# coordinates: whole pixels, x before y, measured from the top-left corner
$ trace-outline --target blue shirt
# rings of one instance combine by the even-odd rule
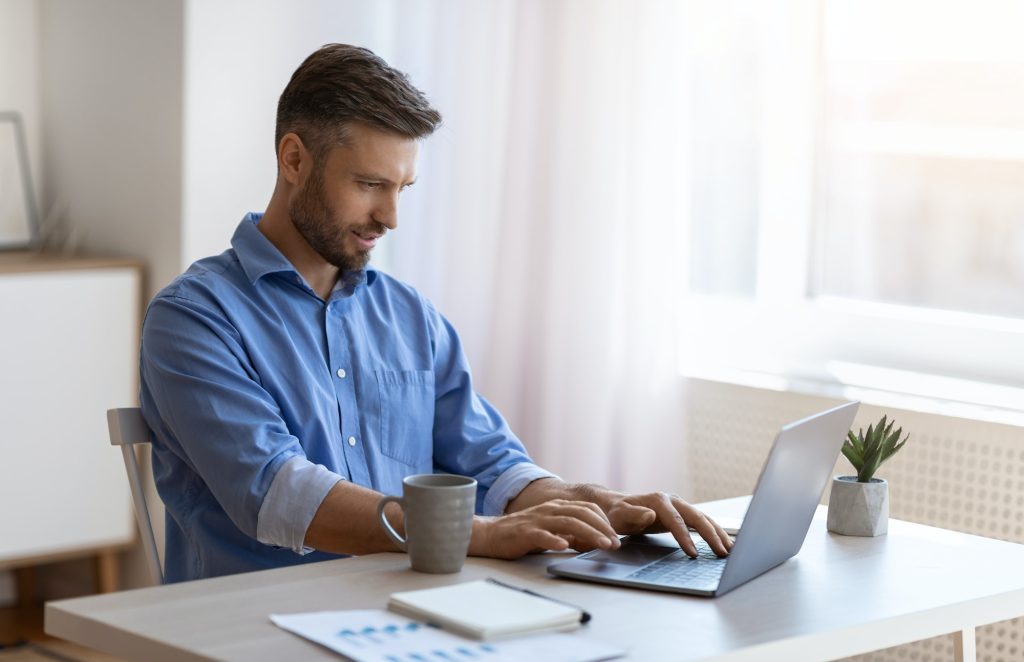
[[[303,546],[306,529],[326,494],[338,480],[349,480],[386,494],[401,494],[403,477],[417,473],[448,472],[478,479],[477,513],[502,514],[509,500],[531,481],[551,474],[535,466],[500,414],[474,390],[468,365],[455,330],[433,305],[412,288],[371,267],[341,280],[324,302],[257,227],[261,214],[248,214],[235,231],[231,248],[218,256],[200,260],[157,295],[148,308],[142,336],[140,398],[143,415],[153,431],[153,469],[157,489],[166,507],[165,578],[171,582],[336,558]]]

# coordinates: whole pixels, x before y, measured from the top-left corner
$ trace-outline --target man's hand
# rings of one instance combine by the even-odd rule
[[[562,551],[572,548],[582,552],[597,548],[606,549],[618,548],[619,542],[615,530],[602,510],[593,503],[560,499],[555,499],[499,517],[476,517],[469,551],[469,555],[506,559],[515,559],[530,553],[548,550]]]
[[[657,533],[671,532],[683,550],[692,557],[696,556],[696,548],[686,528],[691,527],[699,533],[717,555],[726,556],[733,545],[733,540],[720,526],[677,495],[660,492],[632,495],[621,493],[594,484],[568,484],[556,478],[543,478],[530,483],[510,503],[506,512],[514,513],[523,512],[536,506],[557,499],[569,500],[573,503],[583,502],[597,505],[617,534]]]
[[[624,534],[653,533],[671,532],[684,551],[693,558],[697,555],[696,549],[687,527],[695,530],[718,556],[726,556],[734,543],[733,539],[725,532],[723,528],[677,495],[658,492],[635,495],[618,494],[609,491],[603,495],[607,517],[617,532]]]

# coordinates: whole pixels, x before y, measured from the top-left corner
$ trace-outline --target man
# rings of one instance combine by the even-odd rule
[[[399,494],[404,475],[438,471],[474,476],[480,486],[469,554],[511,559],[539,550],[615,548],[618,534],[669,529],[691,555],[696,552],[685,527],[692,526],[723,556],[733,542],[719,526],[672,494],[625,495],[594,485],[569,485],[535,465],[499,413],[475,392],[458,336],[442,315],[412,288],[367,265],[372,249],[385,233],[396,229],[400,192],[414,183],[418,141],[433,132],[442,119],[406,77],[366,50],[332,43],[309,56],[294,74],[279,100],[276,131],[277,183],[265,213],[245,216],[225,253],[195,263],[152,301],[145,320],[141,354],[141,403],[144,416],[155,433],[153,468],[159,494],[167,506],[165,576],[171,582],[395,549],[375,518],[375,507],[382,494]],[[401,528],[401,512],[396,508],[387,514]]]

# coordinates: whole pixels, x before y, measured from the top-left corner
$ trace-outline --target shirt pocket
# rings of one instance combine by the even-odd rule
[[[434,375],[433,371],[412,371],[376,370],[376,374],[380,403],[380,451],[388,457],[414,467],[423,472],[430,472],[432,468],[433,450],[433,427],[435,396]]]

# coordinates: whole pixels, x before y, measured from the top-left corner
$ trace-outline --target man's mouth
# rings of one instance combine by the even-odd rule
[[[352,233],[356,239],[358,246],[364,250],[369,250],[373,248],[378,240],[382,235],[373,233],[368,233],[358,232],[353,230]]]

